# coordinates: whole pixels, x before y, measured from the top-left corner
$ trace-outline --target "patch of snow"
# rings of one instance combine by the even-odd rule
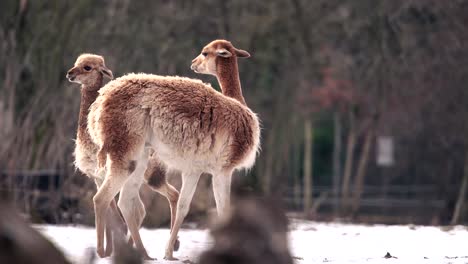
[[[291,251],[297,264],[314,263],[331,263],[335,264],[350,263],[468,263],[468,229],[462,226],[450,228],[405,225],[407,226],[365,225],[334,223],[321,223],[299,220],[291,220],[289,237]],[[149,263],[167,263],[178,264],[185,260],[196,261],[199,254],[210,247],[213,242],[207,230],[182,229],[179,233],[179,238],[181,243],[179,251],[173,254],[181,261],[164,261],[163,256],[166,243],[169,237],[169,229],[157,229],[151,230],[143,228],[140,232],[149,255],[158,259]],[[94,228],[78,226],[62,226],[36,225],[35,227],[60,248],[73,263],[83,263],[89,250],[94,252],[96,237]],[[110,258],[97,259],[96,263],[111,263]],[[391,258],[384,258],[388,251]]]

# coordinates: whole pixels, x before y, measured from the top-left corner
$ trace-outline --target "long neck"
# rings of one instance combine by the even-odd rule
[[[103,85],[103,79],[101,75],[94,84],[90,85],[82,85],[81,90],[81,101],[79,114],[78,127],[77,137],[79,140],[92,142],[87,129],[87,121],[89,112],[89,108],[96,99],[98,95],[98,91]]]
[[[240,81],[239,76],[237,61],[237,57],[232,57],[228,59],[224,59],[218,58],[217,63],[217,78],[219,83],[221,87],[222,93],[227,96],[237,100],[244,105],[247,105],[242,94],[241,85]]]

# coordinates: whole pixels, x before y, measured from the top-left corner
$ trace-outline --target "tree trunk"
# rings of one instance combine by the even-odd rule
[[[467,153],[465,158],[464,171],[464,175],[461,187],[460,188],[459,195],[457,201],[452,218],[451,223],[453,225],[458,224],[460,219],[460,215],[464,207],[466,194],[466,191],[468,183],[468,153]]]
[[[293,193],[294,205],[300,208],[301,200],[301,192],[300,173],[301,160],[300,153],[300,144],[295,142],[294,144],[294,148],[292,153],[293,163],[293,172],[294,182]]]
[[[360,204],[360,200],[363,190],[364,180],[366,173],[369,157],[371,147],[373,138],[374,138],[374,134],[371,128],[366,135],[364,144],[362,152],[359,161],[356,177],[354,185],[355,191],[353,195],[352,206],[352,212],[355,213],[359,208]]]
[[[274,147],[275,131],[271,131],[271,132],[268,137],[265,148],[269,150],[264,154],[266,154],[265,161],[266,159],[265,166],[265,171],[264,176],[262,182],[262,189],[265,194],[270,194],[271,178],[272,178],[273,170],[273,166],[274,156],[275,154]]]
[[[312,205],[312,189],[313,185],[312,178],[312,159],[313,139],[312,141],[313,135],[313,129],[311,120],[305,120],[304,127],[304,163],[303,161],[304,167],[304,198],[303,196],[304,213],[307,215]]]
[[[350,127],[348,137],[346,153],[346,158],[344,171],[342,187],[341,194],[341,206],[342,210],[347,207],[348,203],[350,183],[352,170],[352,165],[354,158],[354,149],[356,141],[356,136],[354,114],[350,112]]]
[[[342,142],[341,138],[342,130],[341,118],[340,114],[337,110],[334,114],[334,134],[333,157],[333,166],[332,170],[333,174],[333,193],[332,197],[336,198],[334,205],[334,209],[336,215],[338,211],[338,202],[337,198],[339,197],[340,182],[341,174],[341,156]]]

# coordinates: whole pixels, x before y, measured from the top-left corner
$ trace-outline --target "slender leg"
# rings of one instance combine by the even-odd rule
[[[177,210],[177,204],[179,197],[179,193],[173,186],[168,183],[167,182],[164,186],[161,191],[157,191],[166,197],[170,205],[171,217],[171,221],[170,225],[171,229],[173,228]]]
[[[112,199],[110,206],[110,210],[107,215],[106,220],[106,229],[105,227],[106,241],[105,256],[107,257],[112,255],[113,247],[118,236],[118,233],[122,234],[126,234],[127,230],[126,223],[117,206],[115,199]]]
[[[97,238],[97,252],[100,257],[105,257],[104,244],[104,233],[106,225],[106,219],[108,211],[108,208],[111,202],[122,187],[128,178],[129,174],[127,168],[123,169],[121,165],[111,163],[105,179],[93,199],[95,210],[95,218]]]
[[[146,215],[146,211],[144,207],[138,205],[136,209],[137,211],[135,215],[136,219],[136,223],[137,223],[139,228],[137,229],[140,229],[143,221]],[[134,242],[132,236],[131,235],[128,237],[128,241],[127,244],[132,247]],[[139,197],[138,198],[141,202],[141,198]],[[137,204],[140,204],[138,201]]]
[[[110,228],[111,224],[110,219],[110,215],[107,215],[106,219],[105,238],[105,252],[104,256],[106,257],[111,256],[111,255],[113,251],[113,239],[112,232]],[[103,181],[97,178],[95,178],[95,183],[98,190],[99,190],[100,186],[102,185]],[[116,202],[114,201],[113,201],[114,203]]]
[[[226,171],[218,174],[213,175],[213,189],[217,210],[218,216],[223,217],[229,212],[230,204],[230,193],[231,185],[232,171]]]
[[[179,193],[174,187],[167,182],[167,169],[165,165],[161,163],[155,155],[150,157],[148,162],[148,166],[144,176],[145,180],[148,185],[152,190],[157,192],[166,197],[170,205],[171,219],[170,227],[172,232],[173,227],[177,209],[177,204]],[[180,245],[178,238],[174,245],[174,251],[177,251]]]
[[[146,260],[154,260],[149,257],[140,237],[139,231],[141,224],[146,214],[145,207],[140,198],[139,191],[144,180],[143,175],[146,168],[147,160],[143,157],[137,161],[135,170],[130,177],[121,190],[118,205],[125,219],[132,238],[129,242],[134,242],[136,247]]]
[[[106,227],[105,229],[106,239],[105,256],[107,257],[112,255],[114,245],[116,244],[116,239],[121,239],[127,232],[127,227],[124,219],[118,207],[114,198],[110,204],[110,209],[107,215],[106,220]]]
[[[187,214],[189,210],[190,204],[197,186],[198,181],[200,177],[201,173],[198,172],[194,173],[182,173],[182,185],[180,194],[179,199],[177,205],[177,210],[173,228],[170,235],[170,239],[166,247],[164,259],[169,260],[177,260],[173,257],[174,245],[177,238],[178,232],[184,219]]]
[[[174,226],[174,222],[176,217],[177,208],[177,204],[179,196],[179,193],[173,186],[166,182],[164,185],[156,189],[157,188],[151,188],[155,191],[166,197],[168,201],[169,202],[171,215],[170,230],[172,232]],[[180,242],[177,237],[176,240],[174,244],[174,251],[178,250],[180,246]]]
[[[114,199],[110,203],[111,212],[107,215],[106,220],[106,226],[105,233],[106,237],[105,244],[105,257],[111,256],[113,251],[113,247],[115,243],[115,238],[113,234],[119,229],[119,231],[125,234],[127,231],[126,224],[121,213],[120,212]],[[95,183],[98,189],[99,189],[103,181],[95,177]]]
[[[110,207],[112,215],[112,219],[111,223],[115,226],[113,230],[114,237],[116,232],[120,232],[122,234],[126,234],[127,232],[127,227],[125,221],[121,212],[117,205],[116,201],[117,200],[113,199],[110,205]]]
[[[119,200],[118,205],[122,212],[127,223],[131,236],[132,240],[135,244],[136,247],[146,260],[154,260],[150,258],[142,242],[141,237],[139,233],[139,229],[142,221],[146,213],[142,202],[138,194],[140,185],[133,185],[128,183],[122,188]]]
[[[105,244],[106,242],[105,248],[105,252],[104,257],[108,257],[112,255],[113,249],[113,238],[112,231],[110,227],[111,223],[111,214],[108,214],[106,218],[105,238]]]

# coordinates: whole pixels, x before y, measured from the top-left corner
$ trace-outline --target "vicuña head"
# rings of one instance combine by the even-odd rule
[[[235,99],[244,105],[246,105],[242,92],[239,76],[237,61],[237,58],[247,58],[251,56],[247,51],[235,48],[230,41],[223,40],[214,40],[203,48],[201,54],[192,61],[191,69],[198,73],[207,74],[216,76],[220,85],[223,94],[227,96]]]
[[[217,76],[220,74],[219,70],[221,65],[231,61],[236,62],[236,58],[247,58],[251,56],[247,51],[235,48],[232,43],[226,40],[214,40],[205,46],[202,50],[201,54],[194,59],[192,61],[191,69],[198,73],[207,74]]]
[[[70,82],[74,82],[85,85],[90,85],[95,84],[97,80],[102,79],[103,76],[113,79],[112,71],[108,69],[105,65],[104,58],[101,56],[93,54],[81,54],[77,59],[74,65],[67,73],[66,77]]]

